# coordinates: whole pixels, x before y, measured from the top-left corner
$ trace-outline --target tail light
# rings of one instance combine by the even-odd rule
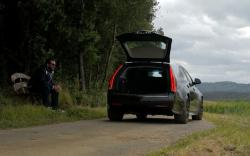
[[[169,71],[170,79],[170,88],[171,92],[176,92],[176,84],[174,74],[172,69],[170,65]]]
[[[123,65],[121,63],[115,71],[111,78],[110,77],[108,88],[109,90],[113,89],[113,87],[114,81],[118,72],[119,72]]]

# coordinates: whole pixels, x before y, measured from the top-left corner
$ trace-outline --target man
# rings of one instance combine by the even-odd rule
[[[59,92],[61,89],[59,85],[54,84],[53,80],[53,76],[56,65],[56,60],[51,58],[46,61],[45,65],[43,65],[36,70],[32,76],[29,82],[29,86],[31,86],[31,92],[38,93],[41,95],[43,104],[48,107],[51,106],[53,110],[58,108],[58,98]],[[49,101],[49,97],[51,94],[51,102]]]

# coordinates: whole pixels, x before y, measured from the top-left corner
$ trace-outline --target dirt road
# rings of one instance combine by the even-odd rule
[[[191,121],[187,124],[175,124],[172,118],[160,116],[152,118],[150,117],[147,121],[141,122],[137,121],[134,116],[128,116],[121,122],[111,122],[105,119],[81,121],[72,123],[67,123],[45,126],[30,128],[10,130],[0,130],[0,156],[131,156],[144,155],[151,151],[157,150],[172,143],[181,138],[193,132],[213,128],[213,125],[204,120],[200,121]]]

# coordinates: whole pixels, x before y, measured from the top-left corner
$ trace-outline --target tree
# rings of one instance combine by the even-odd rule
[[[6,80],[12,72],[21,72],[30,73],[41,64],[42,64],[47,57],[53,57],[58,58],[59,66],[58,79],[62,80],[66,83],[72,83],[77,79],[80,85],[79,90],[86,91],[91,88],[98,89],[105,85],[106,80],[118,63],[125,60],[125,55],[121,52],[121,48],[117,43],[115,37],[121,33],[142,30],[153,30],[152,21],[157,3],[156,0],[112,0],[94,0],[90,1],[86,0],[32,0],[28,1],[22,0],[6,1],[6,9],[8,17],[3,18],[14,20],[10,21],[3,20],[0,9],[0,22],[7,26],[4,29],[0,27],[0,31],[8,32],[4,36],[13,36],[9,38],[2,38],[4,45],[0,45],[3,52],[0,55],[0,70],[3,75],[1,78]],[[11,62],[11,66],[7,65]],[[11,31],[15,29],[14,33]],[[9,26],[11,29],[6,28]]]
[[[113,61],[114,59],[113,52],[119,50],[115,41],[115,36],[121,33],[135,31],[144,29],[148,30],[152,30],[153,26],[152,25],[152,18],[153,20],[155,10],[154,9],[157,4],[156,0],[140,0],[134,1],[130,0],[126,1],[120,0],[115,0],[111,2],[107,0],[104,0],[99,3],[100,7],[99,10],[107,10],[106,12],[102,13],[98,19],[97,26],[98,31],[101,35],[101,39],[105,41],[103,43],[101,46],[102,51],[104,52],[103,56],[102,64],[104,64],[103,68],[104,74],[102,80],[102,87],[106,81],[109,71],[109,67],[111,63],[113,57]],[[124,54],[118,54],[118,57],[122,56]]]

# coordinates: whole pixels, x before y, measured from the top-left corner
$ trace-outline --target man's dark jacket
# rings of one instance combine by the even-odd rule
[[[29,86],[31,87],[31,91],[41,91],[41,89],[46,89],[44,88],[51,90],[52,90],[53,84],[52,75],[53,77],[53,72],[48,70],[46,66],[44,65],[40,67],[34,72],[34,73],[31,77],[30,81],[29,82]]]

